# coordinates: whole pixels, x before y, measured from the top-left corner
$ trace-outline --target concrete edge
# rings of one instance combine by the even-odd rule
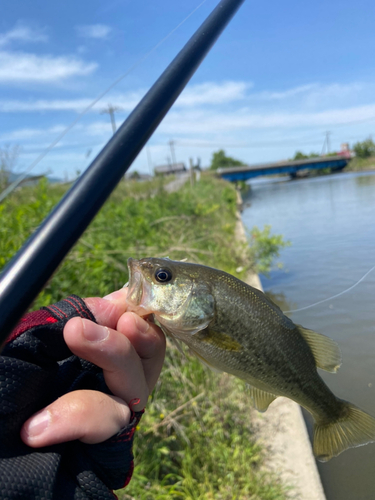
[[[251,409],[255,429],[258,441],[266,451],[266,468],[277,475],[285,486],[289,488],[288,497],[300,500],[326,500],[325,495],[318,471],[300,406],[291,400],[280,397],[273,402],[265,413],[259,413],[255,409]],[[247,241],[245,230],[240,213],[243,202],[240,194],[237,190],[238,209],[236,216],[236,238],[241,242]],[[244,281],[259,290],[263,291],[259,276],[251,270]]]

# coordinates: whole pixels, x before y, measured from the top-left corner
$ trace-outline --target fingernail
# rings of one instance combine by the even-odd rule
[[[130,313],[134,315],[137,329],[141,333],[147,333],[150,327],[150,326],[149,322],[144,320],[141,318],[135,313]]]
[[[51,419],[51,415],[48,410],[44,410],[37,414],[28,422],[27,426],[25,426],[25,430],[29,438],[33,438],[38,436],[42,434],[48,427],[50,423]]]
[[[83,334],[87,341],[96,342],[105,340],[109,335],[109,329],[106,327],[95,324],[95,323],[83,321]]]
[[[113,301],[120,300],[120,299],[124,300],[124,290],[122,289],[113,292],[103,297],[103,299]]]

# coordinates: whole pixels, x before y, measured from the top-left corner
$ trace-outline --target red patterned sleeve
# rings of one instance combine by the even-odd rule
[[[100,368],[72,354],[63,340],[63,328],[70,318],[78,316],[96,321],[94,317],[80,297],[72,295],[65,300],[24,316],[11,335],[0,357],[0,499],[35,499],[56,500],[79,498],[83,500],[92,498],[111,499],[115,498],[112,490],[121,488],[129,483],[133,469],[132,445],[135,429],[143,413],[133,413],[130,424],[117,435],[100,444],[90,445],[75,441],[38,449],[29,448],[20,440],[20,428],[29,417],[61,396],[73,390],[88,389],[110,393],[106,385]]]

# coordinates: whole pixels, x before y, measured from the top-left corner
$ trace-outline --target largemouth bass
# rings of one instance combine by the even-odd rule
[[[127,300],[130,309],[143,317],[152,313],[166,334],[187,344],[192,352],[205,364],[216,370],[227,372],[247,382],[256,408],[264,412],[276,397],[284,396],[297,402],[311,413],[315,421],[313,451],[318,460],[326,461],[347,449],[375,441],[375,419],[355,406],[336,397],[322,380],[317,371],[317,367],[330,372],[336,372],[341,363],[341,355],[337,344],[327,337],[294,323],[268,298],[260,291],[224,272],[201,265],[156,258],[148,258],[137,260],[130,258],[128,262],[130,276]]]

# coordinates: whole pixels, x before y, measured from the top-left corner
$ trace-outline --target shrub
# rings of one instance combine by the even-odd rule
[[[370,138],[366,140],[361,142],[357,142],[353,147],[353,150],[358,158],[367,158],[375,155],[375,145],[372,139]]]

